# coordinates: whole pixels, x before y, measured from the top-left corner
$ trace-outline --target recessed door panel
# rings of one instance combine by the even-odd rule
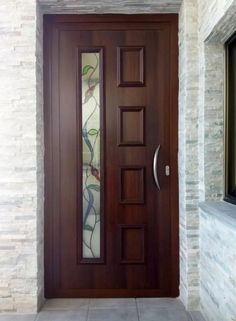
[[[118,68],[117,72],[118,82],[118,86],[129,87],[144,86],[145,65],[144,62],[144,47],[136,47],[129,46],[125,47],[117,47],[117,64]]]
[[[124,107],[119,107],[118,113],[118,133],[119,145],[128,146],[132,146],[144,145],[145,143],[145,107],[126,106]],[[132,122],[132,127],[131,125]]]

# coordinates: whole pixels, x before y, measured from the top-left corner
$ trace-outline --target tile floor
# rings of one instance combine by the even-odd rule
[[[136,299],[53,299],[47,301],[41,311],[36,315],[24,315],[0,314],[0,321],[204,321],[198,312],[189,313],[185,311],[183,304],[177,299],[140,298]]]

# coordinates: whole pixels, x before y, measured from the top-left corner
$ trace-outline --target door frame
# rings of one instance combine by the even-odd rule
[[[170,120],[170,148],[171,146],[170,161],[171,174],[170,181],[170,192],[172,199],[170,204],[171,216],[171,282],[170,297],[177,297],[179,293],[179,203],[178,174],[178,14],[140,14],[128,15],[124,14],[80,15],[53,15],[44,15],[44,35],[50,34],[53,24],[74,23],[90,23],[94,27],[98,22],[106,24],[110,22],[114,23],[154,23],[158,23],[169,24],[170,28],[171,63],[170,68],[172,71],[170,79],[170,107],[171,111]],[[46,290],[49,284],[48,279],[54,276],[50,267],[50,260],[52,256],[52,246],[46,246],[52,243],[53,232],[48,229],[53,224],[48,224],[52,219],[52,205],[50,201],[51,187],[48,183],[52,174],[51,168],[48,165],[52,157],[51,153],[49,153],[51,143],[49,139],[45,139],[45,155],[44,159],[45,173],[45,200],[44,211],[45,215],[44,232],[44,249],[45,257],[44,264],[45,276],[44,280]],[[44,66],[44,111],[45,137],[52,137],[47,125],[48,121],[48,114],[51,109],[51,91],[52,81],[50,68],[51,58],[50,44],[47,37],[44,37],[44,48],[43,52]]]

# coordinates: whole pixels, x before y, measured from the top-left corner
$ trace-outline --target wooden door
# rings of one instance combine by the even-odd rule
[[[178,207],[177,162],[177,15],[150,15],[126,16],[106,15],[104,16],[45,16],[44,81],[45,107],[45,277],[46,297],[101,297],[178,296]]]

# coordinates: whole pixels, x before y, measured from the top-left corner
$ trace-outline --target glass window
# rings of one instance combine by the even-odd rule
[[[82,193],[83,203],[83,258],[101,258],[101,212],[100,214],[101,206],[101,171],[100,140],[101,136],[100,117],[100,109],[101,105],[100,88],[101,81],[100,72],[100,52],[83,52],[81,55],[81,66],[82,88],[82,152],[83,176],[83,189]]]

